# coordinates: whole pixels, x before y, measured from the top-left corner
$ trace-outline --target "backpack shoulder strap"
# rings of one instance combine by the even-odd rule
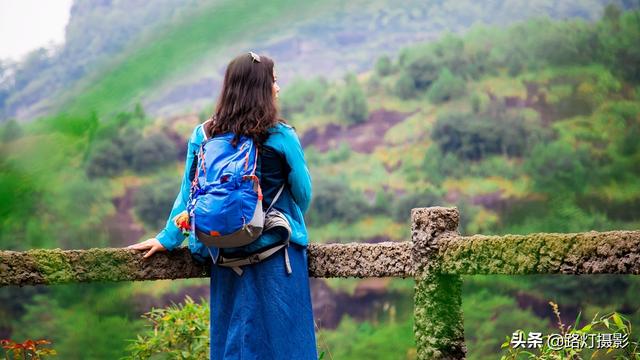
[[[208,140],[209,139],[206,131],[205,130],[205,124],[209,123],[209,122],[213,121],[213,117],[210,118],[201,124],[201,129],[203,132],[204,136],[204,140]]]
[[[279,189],[277,193],[269,206],[265,214],[269,212],[272,208],[275,203],[276,203],[282,192],[284,188],[285,184],[283,184]]]
[[[192,162],[190,166],[189,179],[190,182],[193,182],[196,172],[197,169],[198,155],[197,151],[193,151],[193,158]],[[203,133],[203,135],[204,141],[208,140],[208,136],[206,132],[204,127],[208,122],[212,121],[212,118],[210,118],[203,123],[202,124],[198,126]]]

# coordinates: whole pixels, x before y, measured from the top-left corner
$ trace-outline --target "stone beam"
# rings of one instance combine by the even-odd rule
[[[102,249],[76,250],[44,249],[32,250],[23,252],[7,251],[0,251],[0,286],[13,285],[30,285],[101,281],[131,281],[209,277],[209,265],[201,265],[194,261],[186,248],[180,248],[171,252],[159,253],[147,259],[142,258],[143,252],[118,248],[104,248]],[[311,244],[308,249],[310,277],[412,277],[411,242],[397,243],[388,242],[376,244]]]
[[[207,267],[194,262],[187,248],[181,248],[171,252],[159,253],[147,259],[142,258],[143,252],[118,248],[102,248],[83,250],[39,249],[22,252],[8,251],[0,251],[0,286],[9,285],[29,285],[103,281],[131,281],[204,277],[208,276]]]
[[[515,275],[538,274],[640,274],[640,231],[620,231],[598,232],[593,231],[582,233],[541,233],[522,235],[485,236],[479,235],[461,237],[451,233],[440,237],[437,258],[440,272],[450,274],[508,274]]]

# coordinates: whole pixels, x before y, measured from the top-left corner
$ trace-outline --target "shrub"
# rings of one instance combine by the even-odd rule
[[[128,166],[124,156],[123,148],[113,141],[107,141],[96,145],[89,158],[89,161],[87,165],[87,175],[90,177],[95,177],[112,176],[116,175]]]
[[[150,329],[135,340],[127,348],[129,355],[123,359],[127,360],[155,358],[155,354],[174,359],[209,359],[209,307],[204,300],[197,304],[187,295],[185,303],[171,306],[167,308],[153,309],[142,316],[150,322]]]
[[[175,160],[177,153],[176,145],[165,135],[161,133],[157,133],[137,140],[133,149],[131,164],[134,169],[138,171],[146,171],[153,168],[167,163],[170,161]]]
[[[322,112],[325,99],[327,95],[328,87],[327,81],[323,78],[318,78],[310,80],[303,80],[297,79],[288,86],[281,97],[280,102],[281,110],[284,117],[290,117],[294,114],[298,113],[313,112]]]
[[[179,190],[180,183],[177,179],[171,178],[163,178],[159,180],[143,187],[139,188],[134,198],[134,208],[137,215],[149,228],[159,228],[163,226]]]
[[[576,193],[581,193],[587,183],[588,167],[589,169],[587,149],[584,148],[574,149],[571,145],[564,142],[557,141],[550,144],[540,144],[535,146],[530,157],[528,157],[524,165],[525,170],[533,180],[535,190],[541,192],[552,194],[559,192]]]
[[[403,99],[409,99],[415,97],[417,94],[417,89],[413,79],[409,73],[403,70],[398,78],[395,85],[395,91],[396,95]]]
[[[438,63],[438,59],[431,51],[427,50],[426,51],[417,53],[412,58],[410,55],[405,68],[408,75],[413,81],[417,90],[425,90],[430,87],[437,78],[440,72],[440,67]]]
[[[367,204],[362,195],[351,190],[345,182],[340,180],[326,179],[319,178],[315,180],[313,185],[314,191],[312,201],[308,212],[306,218],[310,225],[323,225],[332,221],[336,220],[350,223],[355,221],[364,214],[367,209]]]
[[[429,100],[433,103],[440,103],[462,96],[465,91],[465,84],[464,80],[454,75],[445,67],[440,73],[437,79],[429,89],[427,93]]]
[[[345,119],[350,123],[359,123],[364,121],[367,119],[368,113],[367,104],[364,92],[355,78],[356,77],[348,77],[346,85],[338,99],[338,107],[339,115]]]
[[[18,343],[8,339],[0,340],[0,344],[4,350],[5,354],[4,355],[6,359],[20,359],[18,358],[27,359],[38,360],[44,357],[54,356],[58,353],[54,349],[46,348],[37,348],[41,345],[48,345],[52,343],[46,339],[34,340],[27,340],[22,343]]]
[[[157,133],[144,138],[137,125],[125,125],[121,129],[112,124],[100,130],[97,136],[98,141],[90,153],[86,167],[87,174],[91,177],[112,176],[116,175],[128,168],[132,168],[138,171],[146,171],[174,160],[178,153],[176,146],[164,133]]]
[[[379,76],[383,77],[387,76],[392,73],[393,69],[393,67],[391,59],[386,55],[384,55],[379,58],[378,59],[375,64],[375,71]]]
[[[584,339],[584,346],[569,346],[561,341],[564,346],[550,346],[551,334],[541,336],[539,348],[526,348],[527,341],[524,330],[518,329],[512,335],[518,334],[516,340],[511,336],[507,336],[507,340],[500,347],[508,353],[500,358],[506,360],[521,359],[524,354],[527,358],[544,359],[556,359],[587,358],[588,354],[590,359],[596,358],[596,353],[602,352],[606,358],[625,359],[635,359],[640,358],[640,342],[633,338],[631,323],[627,318],[615,311],[601,316],[597,319],[597,315],[588,323],[580,329],[579,324],[581,312],[579,313],[574,323],[567,326],[561,320],[558,305],[550,301],[551,306],[556,317],[559,331],[560,338],[565,340],[574,338],[579,340]],[[609,341],[609,346],[602,346],[606,342],[595,341],[604,333],[626,335],[628,342],[621,342],[620,346],[614,341]],[[512,346],[511,341],[524,341],[524,346]],[[591,341],[586,338],[592,337]],[[597,349],[593,351],[597,344]]]
[[[522,113],[501,111],[492,113],[478,114],[450,113],[439,116],[436,121],[431,137],[443,153],[452,153],[464,159],[471,160],[479,160],[493,154],[500,154],[506,156],[522,156],[531,150],[534,144],[547,136],[538,119],[527,119]]]

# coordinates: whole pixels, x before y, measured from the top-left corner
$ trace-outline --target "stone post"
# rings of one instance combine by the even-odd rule
[[[448,275],[440,272],[439,255],[439,248],[446,245],[447,237],[458,236],[457,228],[459,223],[459,214],[457,208],[432,207],[411,209],[412,227],[412,239],[413,243],[412,258],[414,269],[415,286],[414,305],[414,330],[418,359],[465,359],[466,353],[461,305],[461,293],[462,281],[460,275]]]

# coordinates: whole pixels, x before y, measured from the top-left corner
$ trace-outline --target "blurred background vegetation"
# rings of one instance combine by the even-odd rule
[[[274,57],[283,88],[279,104],[283,115],[298,131],[313,178],[314,197],[307,218],[311,241],[319,243],[408,241],[410,208],[449,204],[460,208],[462,234],[490,234],[638,229],[640,224],[640,14],[638,1],[404,1],[400,2],[366,1],[313,3],[190,1],[135,2],[95,0],[73,2],[64,46],[33,51],[20,63],[0,61],[0,249],[121,247],[155,235],[163,225],[178,190],[187,138],[194,126],[211,115],[225,66],[232,57],[248,49]],[[190,317],[203,311],[184,299],[208,297],[208,280],[193,279],[183,281],[0,288],[0,339],[49,338],[63,359],[113,359],[143,350],[129,346],[138,334],[149,332],[141,313],[180,302]],[[640,325],[640,280],[632,276],[587,276],[464,276],[463,304],[469,359],[496,359],[505,337],[516,330],[554,332],[555,320],[547,301],[558,302],[565,323],[572,323],[580,310],[584,319],[615,309]],[[320,352],[333,359],[410,359],[415,357],[412,329],[412,279],[312,279],[312,289]]]

